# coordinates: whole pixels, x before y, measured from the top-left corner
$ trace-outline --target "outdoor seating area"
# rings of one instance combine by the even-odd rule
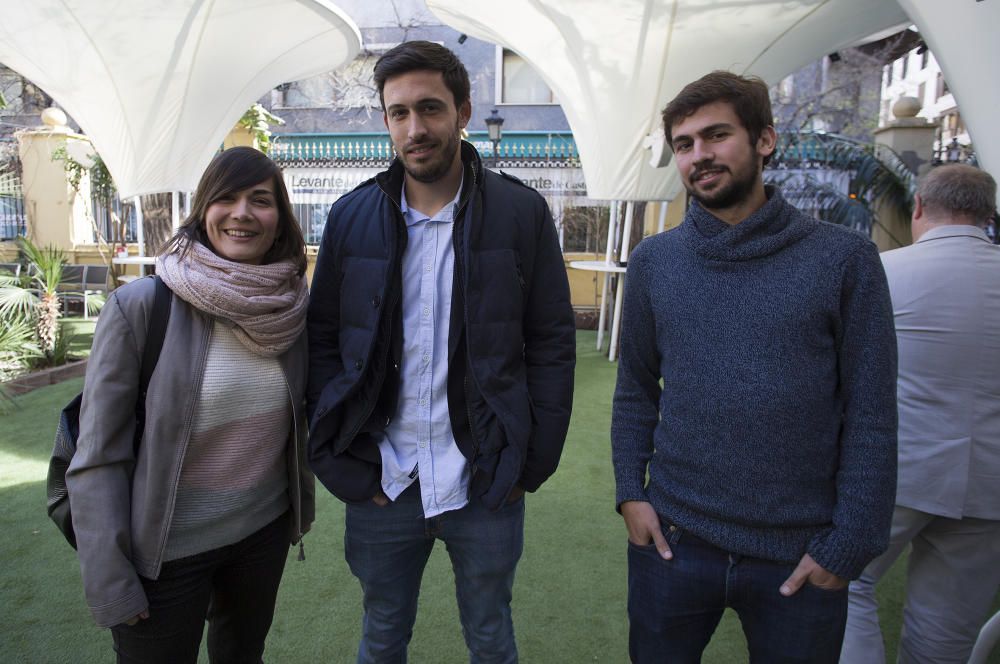
[[[109,268],[105,265],[92,265],[68,264],[63,267],[63,276],[58,288],[59,295],[66,313],[80,312],[86,320],[94,310],[94,298],[107,296]]]

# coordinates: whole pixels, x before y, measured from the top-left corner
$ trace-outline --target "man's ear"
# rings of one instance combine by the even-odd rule
[[[911,222],[920,220],[924,216],[923,207],[923,203],[921,198],[919,194],[914,194],[914,202],[913,211],[911,217]]]
[[[758,139],[756,148],[758,153],[761,157],[767,157],[775,152],[777,141],[777,135],[773,126],[767,126],[762,130]]]
[[[458,107],[459,127],[465,129],[471,117],[471,100],[467,100]]]

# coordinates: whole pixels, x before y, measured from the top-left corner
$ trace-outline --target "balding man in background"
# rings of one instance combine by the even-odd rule
[[[893,303],[898,346],[899,477],[889,550],[868,566],[860,578],[851,583],[848,620],[841,664],[882,663],[886,657],[878,621],[874,586],[908,545],[912,545],[907,571],[906,600],[899,649],[899,662],[965,663],[1000,584],[1000,246],[992,245],[983,228],[995,209],[996,183],[989,173],[967,165],[947,165],[934,168],[919,185],[912,217],[913,245],[881,254]]]

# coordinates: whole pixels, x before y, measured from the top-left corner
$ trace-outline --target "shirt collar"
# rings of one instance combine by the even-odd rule
[[[990,243],[990,241],[984,230],[979,227],[970,225],[947,224],[943,224],[931,228],[921,236],[917,243],[923,242],[946,237],[951,237],[962,236],[973,237]]]
[[[405,182],[401,189],[400,208],[407,226],[429,220],[444,222],[452,222],[460,198],[464,183],[464,170],[454,198],[432,217],[430,217],[416,209],[409,206],[406,198],[405,189]]]

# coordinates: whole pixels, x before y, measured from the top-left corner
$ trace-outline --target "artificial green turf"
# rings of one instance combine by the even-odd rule
[[[513,610],[522,662],[543,664],[627,662],[625,529],[614,509],[614,489],[608,435],[615,366],[594,349],[594,333],[581,333],[573,423],[560,469],[537,493],[528,496],[524,555],[518,570]],[[18,410],[0,418],[0,596],[0,652],[5,662],[46,663],[107,662],[113,659],[109,632],[94,627],[85,606],[75,556],[45,515],[45,471],[58,411],[82,386],[82,378],[20,396]],[[280,663],[353,662],[361,623],[360,592],[342,557],[343,506],[319,487],[316,523],[305,541],[306,562],[297,562],[291,551],[266,652],[266,661]],[[447,664],[467,661],[457,616],[453,581],[444,547],[438,544],[425,572],[418,618],[409,656],[415,664]],[[898,563],[880,586],[881,614],[888,640],[888,661],[894,661],[902,590],[902,563]],[[705,663],[746,662],[745,644],[735,615],[728,611],[705,655]]]
[[[94,329],[96,325],[96,318],[83,319],[82,317],[64,317],[61,321],[61,333],[69,336],[69,348],[70,354],[76,357],[81,357],[89,355]]]

